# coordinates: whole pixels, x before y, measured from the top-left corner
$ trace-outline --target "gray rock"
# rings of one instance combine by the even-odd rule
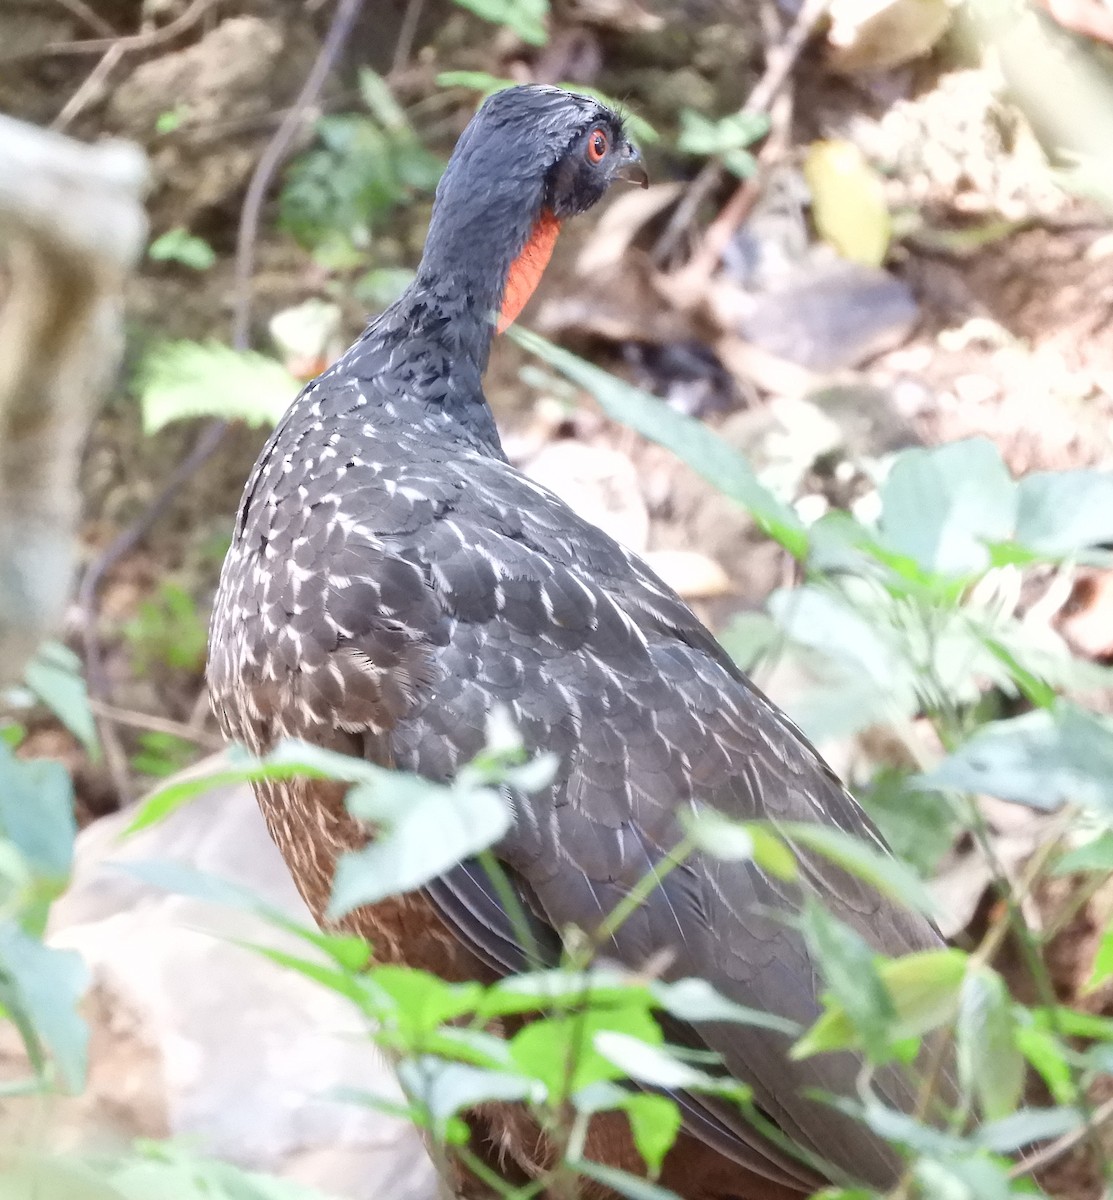
[[[63,1103],[58,1118],[69,1148],[100,1146],[138,1135],[187,1136],[204,1153],[310,1185],[344,1200],[430,1200],[438,1193],[434,1172],[418,1134],[409,1125],[360,1106],[325,1099],[335,1088],[353,1088],[398,1100],[401,1094],[381,1054],[365,1037],[358,1015],[337,996],[235,944],[232,939],[283,946],[305,956],[308,947],[249,914],[163,892],[120,869],[143,860],[174,860],[243,885],[296,920],[311,923],[247,787],[225,787],[204,795],[150,830],[120,842],[130,812],[103,819],[80,834],[73,886],[54,908],[50,941],[82,952],[94,975],[89,1014],[93,1029],[89,1094]]]

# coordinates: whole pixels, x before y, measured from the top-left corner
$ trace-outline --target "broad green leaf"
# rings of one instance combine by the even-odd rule
[[[968,578],[982,574],[991,565],[988,544],[1011,538],[1016,522],[1017,490],[995,446],[985,439],[969,439],[934,448],[905,450],[898,455],[880,491],[882,510],[880,528],[884,544],[895,553],[912,559],[924,572],[949,578]]]
[[[894,1006],[896,1017],[889,1030],[890,1041],[895,1042],[919,1036],[950,1021],[957,1012],[960,988],[966,972],[967,954],[955,948],[917,953],[881,963],[878,970]],[[848,1013],[838,1002],[829,1004],[827,1010],[791,1051],[794,1058],[803,1058],[830,1049],[855,1048],[861,1044]]]
[[[682,152],[700,156],[718,157],[728,169],[741,178],[749,178],[756,172],[757,164],[754,157],[746,148],[768,132],[769,122],[767,114],[741,111],[720,119],[710,119],[691,109],[681,108],[680,113],[680,133],[677,145]]]
[[[705,424],[662,403],[659,399],[526,330],[513,326],[509,333],[521,345],[593,395],[608,416],[650,440],[668,448],[724,494],[742,504],[765,532],[801,560],[807,554],[807,535],[803,523],[792,508],[779,500],[758,480],[747,460]]]
[[[196,271],[203,271],[212,267],[216,261],[216,254],[212,247],[205,239],[189,233],[184,227],[178,226],[157,237],[148,247],[148,257],[154,261],[167,261],[174,262]]]
[[[348,798],[353,814],[386,826],[366,848],[344,854],[337,862],[328,912],[334,920],[357,908],[394,894],[409,892],[446,872],[459,862],[495,844],[510,828],[511,816],[507,801],[493,788],[444,787],[389,771],[373,785],[359,785]]]
[[[705,1021],[724,1021],[757,1026],[796,1037],[801,1031],[796,1023],[782,1016],[738,1004],[719,993],[705,979],[687,978],[671,983],[656,981],[649,985],[649,990],[658,1005],[675,1017],[694,1024]]]
[[[1073,1132],[1085,1119],[1081,1109],[1068,1107],[1051,1108],[1025,1108],[1000,1119],[985,1123],[976,1130],[973,1137],[977,1144],[995,1153],[1006,1154],[1015,1153],[1036,1142],[1061,1136]]]
[[[627,973],[600,967],[593,967],[586,971],[555,969],[510,976],[489,987],[480,1004],[480,1012],[485,1017],[544,1010],[577,1007],[589,1002],[593,1007],[641,1005],[645,1009],[652,1007],[654,1001],[645,982]]]
[[[627,1100],[622,1107],[630,1123],[635,1145],[652,1174],[659,1172],[665,1157],[675,1141],[681,1125],[681,1117],[677,1103],[666,1096],[639,1092],[627,1094]]]
[[[282,741],[263,758],[256,758],[239,746],[230,747],[220,756],[153,792],[142,802],[123,835],[128,836],[158,822],[198,795],[231,784],[306,777],[334,779],[345,782],[374,782],[393,773],[365,761],[288,738]]]
[[[867,609],[826,585],[811,583],[797,588],[776,590],[769,598],[768,607],[784,634],[800,645],[819,651],[857,673],[866,675],[873,683],[891,690],[901,686],[910,687],[912,666],[907,659],[907,652],[894,637],[891,628],[873,618]]]
[[[701,809],[694,813],[681,811],[679,815],[686,834],[696,848],[718,859],[730,861],[752,861],[764,871],[779,879],[790,881],[797,877],[797,864],[792,852],[780,837],[767,827],[757,822],[742,822],[730,819],[714,809]]]
[[[856,145],[846,140],[814,141],[808,148],[804,164],[804,175],[811,194],[813,220],[820,235],[845,259],[865,265],[879,267],[886,259],[891,233],[891,224],[882,180]]]
[[[428,1110],[433,1119],[434,1129],[441,1128],[447,1119],[472,1106],[486,1102],[523,1100],[535,1103],[542,1103],[547,1096],[544,1086],[527,1075],[501,1071],[494,1071],[464,1063],[449,1062],[427,1055],[402,1059],[396,1070],[402,1087],[409,1100],[418,1102]]]
[[[6,1149],[4,1162],[0,1166],[0,1195],[6,1200],[130,1200],[91,1165],[56,1154],[36,1154],[17,1151],[12,1147]]]
[[[147,1158],[133,1153],[106,1172],[114,1186],[126,1200],[265,1200],[330,1200],[324,1194],[305,1185],[263,1174],[244,1170],[229,1163],[206,1160],[195,1156],[185,1147],[163,1142],[146,1144]]]
[[[626,1112],[636,1146],[652,1175],[658,1173],[665,1156],[674,1143],[681,1124],[679,1108],[675,1101],[665,1096],[637,1091],[604,1081],[587,1086],[571,1098],[575,1107],[581,1114],[618,1110]]]
[[[602,1010],[595,1009],[533,1021],[516,1034],[510,1044],[513,1061],[521,1072],[544,1083],[552,1099],[570,1096],[593,1083],[622,1078],[626,1072],[594,1049],[597,1035],[604,1032],[622,1033],[651,1045],[660,1045],[663,1040],[660,1028],[644,1008],[627,1007]]]
[[[84,1084],[87,1059],[88,1029],[76,1006],[89,983],[89,972],[78,953],[46,946],[10,922],[0,924],[0,976],[12,990],[14,998],[50,1052],[65,1085],[72,1092],[78,1092]]]
[[[549,11],[549,0],[454,0],[460,6],[489,22],[509,28],[523,41],[531,45],[542,46],[548,41],[546,22]]]
[[[1018,486],[1019,497],[1015,541],[1026,550],[1048,557],[1068,556],[1093,547],[1113,542],[1113,472],[1086,469],[1030,473],[1020,480]]]
[[[913,786],[907,772],[889,768],[880,768],[868,788],[858,790],[857,797],[868,814],[874,819],[886,841],[898,858],[913,865],[922,875],[929,876],[952,845],[959,821],[953,806],[941,793]]]
[[[985,793],[1046,811],[1070,802],[1092,809],[1107,820],[1113,813],[1113,731],[1103,719],[1062,702],[1053,711],[1041,710],[985,725],[934,770],[918,780],[922,786],[973,793]]]
[[[588,1160],[580,1159],[572,1164],[578,1173],[631,1200],[682,1200],[675,1192],[619,1169]]]
[[[803,913],[803,929],[829,989],[822,998],[829,1012],[833,1007],[846,1015],[872,1060],[876,1062],[885,1062],[896,1012],[893,1001],[879,974],[876,954],[862,938],[810,897]]]
[[[1085,985],[1084,991],[1089,992],[1096,988],[1113,976],[1113,921],[1109,921],[1096,949],[1090,976]]]
[[[968,1155],[964,1157],[950,1157],[945,1160],[922,1159],[914,1165],[914,1173],[922,1194],[935,1200],[1007,1200],[1015,1194],[1005,1168],[987,1158]]]
[[[1016,1043],[1019,1050],[1044,1081],[1053,1100],[1059,1105],[1070,1105],[1078,1100],[1078,1091],[1069,1059],[1069,1052],[1056,1034],[1029,1021],[1019,1026],[1016,1032]]]
[[[237,351],[217,341],[202,343],[184,340],[164,343],[149,352],[139,368],[137,383],[145,433],[151,434],[176,421],[198,418],[214,418],[231,421],[241,420],[252,426],[274,426],[300,391],[301,384],[276,360],[253,351]]]
[[[740,1098],[748,1098],[750,1092],[747,1087],[728,1077],[716,1077],[692,1067],[672,1053],[668,1047],[648,1043],[640,1038],[609,1030],[604,1030],[594,1035],[593,1042],[596,1051],[605,1059],[621,1069],[624,1076],[648,1086],[670,1090],[684,1090],[725,1094]]]
[[[977,1097],[984,1118],[991,1121],[1005,1117],[1013,1113],[1021,1099],[1025,1076],[1025,1062],[1016,1044],[1016,1023],[1008,990],[1000,976],[988,967],[971,964],[960,990],[958,1018],[956,1024],[956,1045],[959,1076],[967,1093]]]
[[[76,825],[73,809],[73,793],[68,773],[61,763],[46,759],[19,760],[7,744],[0,740],[0,834],[7,837],[36,872],[59,885],[67,878],[71,866]]]
[[[345,972],[350,974],[362,971],[370,961],[371,951],[365,940],[355,935],[335,932],[324,932],[314,927],[300,924],[281,910],[270,905],[252,890],[240,884],[200,870],[185,862],[168,859],[148,859],[111,864],[126,873],[150,885],[166,891],[249,913],[317,948]]]
[[[1113,831],[1107,829],[1092,840],[1077,846],[1057,858],[1051,873],[1058,875],[1095,871],[1113,873]]]
[[[90,705],[87,687],[82,672],[80,659],[69,648],[58,642],[45,642],[25,669],[25,680],[28,687],[59,719],[80,742],[94,760],[99,760],[100,752],[95,722]]]
[[[924,884],[907,865],[892,856],[880,841],[869,842],[833,826],[811,822],[778,822],[774,823],[774,830],[792,846],[804,846],[907,907],[929,914],[935,911],[935,904],[930,892]]]
[[[921,1154],[947,1156],[958,1155],[968,1150],[967,1140],[956,1134],[950,1133],[925,1124],[914,1116],[888,1107],[875,1100],[869,1100],[864,1104],[840,1099],[835,1107],[856,1116],[883,1139]]]
[[[376,967],[365,976],[365,982],[372,997],[379,990],[390,999],[389,1011],[405,1035],[417,1044],[421,1035],[454,1018],[473,1012],[483,996],[483,987],[477,983],[450,984],[427,972],[399,966]]]

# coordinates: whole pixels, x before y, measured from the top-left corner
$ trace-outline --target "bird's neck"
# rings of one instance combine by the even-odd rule
[[[387,348],[395,370],[404,380],[404,394],[422,410],[437,409],[499,455],[503,453],[481,385],[494,335],[515,319],[537,285],[555,243],[560,222],[542,208],[539,215],[487,213],[481,222],[463,206],[441,203],[434,211],[424,254],[413,283],[391,309],[375,322],[349,353],[349,365],[357,375],[379,357],[371,352],[376,345]]]

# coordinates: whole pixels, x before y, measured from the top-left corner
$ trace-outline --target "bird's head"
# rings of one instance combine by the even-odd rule
[[[500,313],[500,329],[516,317],[538,283],[563,220],[591,209],[617,179],[648,184],[636,147],[628,140],[621,117],[594,98],[553,87],[531,85],[511,88],[488,97],[461,137],[439,184],[421,271],[426,277],[454,278]]]

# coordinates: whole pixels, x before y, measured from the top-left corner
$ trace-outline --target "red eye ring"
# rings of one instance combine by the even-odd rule
[[[586,156],[589,161],[596,164],[602,161],[609,149],[609,139],[605,130],[597,127],[589,134],[587,143]]]

